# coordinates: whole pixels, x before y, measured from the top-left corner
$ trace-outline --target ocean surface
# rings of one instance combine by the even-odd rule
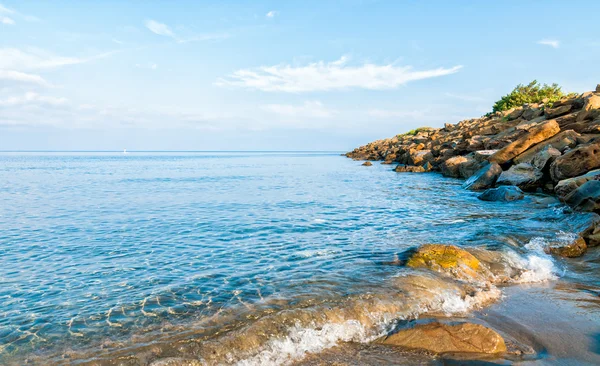
[[[570,261],[549,257],[541,248],[549,242],[568,241],[587,217],[582,214],[564,214],[564,207],[549,197],[529,194],[524,201],[509,203],[479,202],[477,194],[461,189],[462,181],[433,174],[396,174],[388,164],[365,167],[336,153],[142,153],[5,153],[0,153],[0,364],[88,364],[148,364],[163,357],[191,357],[215,364],[289,364],[339,347],[340,341],[364,345],[387,331],[401,318],[417,317],[433,309],[450,315],[470,313],[475,303],[445,295],[426,305],[390,298],[391,281],[418,273],[401,265],[410,249],[425,243],[439,243],[501,251],[525,274],[508,289],[487,291],[484,299],[509,304],[506,293],[526,285],[562,297],[558,284],[581,295],[572,304],[587,315],[582,324],[600,329],[598,298],[600,284],[597,258]],[[380,304],[388,306],[385,312],[378,313]],[[583,311],[577,301],[585,301]]]

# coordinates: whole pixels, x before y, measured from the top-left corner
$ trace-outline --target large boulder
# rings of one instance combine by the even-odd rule
[[[485,201],[499,201],[508,202],[513,201],[520,200],[524,198],[524,194],[522,190],[517,187],[513,186],[503,186],[496,188],[488,189],[478,196],[479,199]]]
[[[436,353],[468,353],[491,354],[504,353],[508,351],[503,337],[493,330],[478,324],[470,323],[448,324],[437,322],[427,324],[417,325],[408,329],[404,329],[394,334],[387,336],[381,343],[412,349],[421,349]]]
[[[591,180],[588,181],[572,192],[566,197],[565,202],[572,207],[581,211],[600,212],[600,180]]]
[[[421,166],[425,164],[434,160],[433,153],[429,150],[414,150],[414,149],[409,151],[409,161],[408,161],[410,165],[419,166]]]
[[[534,157],[531,162],[531,165],[536,169],[540,171],[544,171],[555,159],[561,156],[561,152],[553,147],[549,145],[542,150],[537,154]]]
[[[483,164],[476,159],[475,160],[474,154],[470,154],[465,156],[467,160],[459,165],[459,173],[462,178],[468,179],[473,175],[480,169]]]
[[[550,168],[550,174],[553,181],[556,182],[569,178],[575,177],[586,173],[594,169],[600,168],[600,142],[594,143],[578,147],[566,153],[562,156],[557,158],[552,164]]]
[[[578,139],[582,136],[576,132],[572,130],[566,130],[568,131],[563,131],[551,138],[545,141],[530,148],[518,156],[513,160],[515,164],[524,163],[531,163],[533,159],[537,154],[548,146],[551,146],[556,149],[562,152],[567,148],[571,148],[575,147],[578,143]]]
[[[544,175],[542,171],[537,169],[530,164],[522,163],[511,167],[508,171],[503,171],[498,178],[496,183],[498,186],[505,185],[516,186],[525,191],[531,191],[542,185],[542,180]]]
[[[591,119],[590,117],[595,115],[594,110],[600,109],[600,95],[592,94],[585,101],[582,109],[579,113],[577,117],[577,121],[583,121],[587,119]]]
[[[418,268],[426,268],[449,275],[456,278],[469,281],[490,278],[490,272],[484,265],[483,267],[477,258],[467,251],[452,245],[432,244],[426,244],[419,247],[406,263],[407,267]]]
[[[440,167],[442,175],[449,177],[460,178],[460,171],[459,169],[461,164],[467,163],[469,159],[463,156],[455,156],[457,157],[452,157],[443,162]]]
[[[545,115],[547,119],[552,119],[566,114],[570,112],[573,107],[572,105],[568,104],[569,105],[564,105],[552,108],[549,108],[545,109]]]
[[[489,163],[483,167],[479,170],[466,181],[463,186],[466,189],[475,191],[490,188],[494,186],[498,178],[502,173],[502,168],[496,163]]]
[[[510,161],[534,145],[546,140],[555,135],[560,131],[560,127],[556,121],[550,120],[530,130],[530,132],[504,147],[490,157],[490,162],[495,162],[501,165]]]
[[[588,181],[593,180],[600,180],[600,168],[589,172],[581,176],[566,179],[558,182],[555,187],[554,190],[555,195],[563,202],[569,194],[584,184]]]

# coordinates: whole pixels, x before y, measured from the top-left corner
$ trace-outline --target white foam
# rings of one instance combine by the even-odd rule
[[[297,325],[290,330],[288,335],[281,339],[274,339],[268,342],[260,353],[250,358],[238,362],[237,365],[243,366],[250,365],[284,365],[305,357],[307,353],[316,353],[328,348],[334,347],[339,341],[348,342],[352,341],[359,342],[369,342],[373,337],[367,337],[367,331],[361,323],[355,320],[349,320],[343,323],[328,323],[319,328],[305,328]]]

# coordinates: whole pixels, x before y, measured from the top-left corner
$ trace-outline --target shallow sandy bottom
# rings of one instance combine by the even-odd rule
[[[508,358],[483,358],[475,356],[471,359],[454,355],[441,356],[423,352],[403,350],[384,345],[347,343],[315,355],[309,356],[295,365],[476,365],[497,364],[544,365],[600,365],[600,296],[597,288],[579,288],[574,284],[562,281],[546,284],[548,285],[522,286],[515,286],[504,288],[505,299],[481,311],[473,313],[471,317],[462,319],[489,325],[505,336],[535,350],[535,354]]]

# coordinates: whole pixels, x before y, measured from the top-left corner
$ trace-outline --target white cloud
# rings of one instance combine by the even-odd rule
[[[4,7],[1,3],[0,5],[0,13],[9,14],[15,14],[15,11],[11,9]]]
[[[379,90],[392,89],[412,81],[442,76],[456,73],[463,66],[416,71],[410,66],[397,66],[393,64],[378,65],[370,63],[366,63],[359,66],[347,66],[347,57],[343,57],[336,61],[327,63],[321,61],[302,66],[294,66],[287,64],[283,64],[271,66],[262,66],[258,68],[237,70],[225,78],[218,79],[215,84],[219,86],[227,86],[247,88],[270,92],[302,92],[340,90],[358,88],[373,90]]]
[[[47,87],[51,85],[44,79],[38,75],[25,73],[17,71],[11,70],[4,70],[0,69],[0,79],[3,83],[10,82],[29,84],[34,84]]]
[[[0,99],[0,106],[11,106],[33,104],[41,104],[55,106],[63,105],[67,103],[67,99],[60,97],[42,96],[36,93],[32,92],[28,92],[21,96],[11,97],[4,99]]]
[[[319,101],[307,101],[301,105],[279,104],[270,104],[260,107],[265,111],[288,117],[297,117],[320,118],[330,118],[338,112],[327,108]]]
[[[0,23],[1,23],[5,25],[14,25],[16,24],[14,20],[6,16],[0,16]]]
[[[268,12],[265,16],[268,18],[273,18],[279,14],[279,12],[274,10],[272,10]]]
[[[97,59],[108,57],[118,51],[112,51],[84,58],[78,57],[70,57],[58,56],[44,50],[34,48],[30,48],[23,50],[15,48],[0,48],[0,69],[24,70],[37,69],[47,69],[84,63]]]
[[[537,42],[537,43],[541,45],[546,45],[555,48],[559,48],[560,44],[561,43],[557,40],[549,39],[544,39]]]
[[[176,39],[177,39],[173,31],[165,24],[152,20],[148,20],[145,22],[145,26],[152,32],[158,35],[170,37]]]

